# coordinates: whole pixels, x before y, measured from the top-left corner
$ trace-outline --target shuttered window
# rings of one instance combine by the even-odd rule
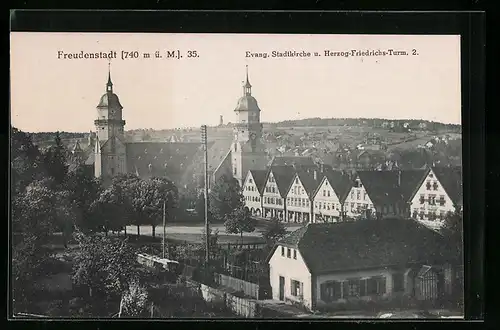
[[[341,282],[335,281],[327,281],[329,282],[322,283],[320,287],[320,296],[322,301],[327,302],[332,302],[337,300],[341,298]]]

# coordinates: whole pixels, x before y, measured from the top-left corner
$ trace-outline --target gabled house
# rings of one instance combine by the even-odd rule
[[[266,177],[263,189],[262,198],[262,214],[264,218],[268,218],[275,217],[286,220],[286,205],[285,201],[287,192],[291,182],[295,173],[295,170],[293,166],[274,166],[269,168]]]
[[[352,186],[346,199],[344,208],[348,216],[354,218],[366,218],[399,217],[410,217],[410,201],[414,192],[425,172],[421,170],[412,170],[406,171],[396,170],[394,171],[358,171]]]
[[[296,171],[288,189],[287,188],[286,200],[287,220],[290,222],[310,222],[312,217],[312,209],[313,195],[320,181],[320,176],[323,175],[317,167],[313,169]]]
[[[262,196],[265,182],[267,174],[267,170],[249,170],[243,184],[243,191],[244,201],[245,205],[253,216],[261,217],[262,213]]]
[[[267,258],[269,264],[272,299],[299,304],[311,310],[354,301],[367,300],[390,299],[404,295],[419,300],[433,300],[451,293],[453,279],[447,242],[440,234],[415,221],[402,221],[398,219],[383,219],[379,221],[366,221],[320,224],[309,224],[289,234],[277,243]]]
[[[409,197],[411,212],[411,217],[433,228],[440,228],[443,224],[445,217],[448,212],[452,212],[457,208],[461,211],[463,202],[463,191],[462,170],[458,167],[432,167],[424,170],[424,174],[414,190],[411,193]]]
[[[317,188],[313,194],[313,222],[336,222],[340,220],[344,214],[343,208],[344,202],[351,185],[350,177],[347,174],[340,171],[326,171],[324,174]]]

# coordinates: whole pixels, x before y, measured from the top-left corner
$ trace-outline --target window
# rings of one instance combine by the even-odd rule
[[[235,176],[236,174],[237,176],[237,169],[238,168],[234,167],[234,172],[233,170]]]
[[[290,258],[291,258],[291,249],[289,248],[287,248],[287,257]]]
[[[427,180],[426,187],[427,190],[431,190],[431,183],[432,182],[428,181]]]
[[[365,190],[363,193],[363,200],[366,201],[366,198],[367,194]]]
[[[440,206],[444,206],[445,204],[445,197],[444,195],[440,195],[440,197],[439,202]]]
[[[434,181],[433,186],[433,190],[438,190],[438,185],[436,181]]]
[[[297,250],[294,249],[293,252],[293,259],[295,259],[296,261],[297,257]]]
[[[291,295],[297,297],[301,297],[302,295],[303,286],[301,282],[291,279]]]
[[[281,256],[284,256],[285,254],[285,249],[282,245],[281,250]]]
[[[430,194],[429,197],[429,204],[432,205],[436,205],[436,195]]]
[[[330,196],[330,191],[327,192],[328,196],[329,198]]]
[[[357,200],[358,200],[362,199],[360,197],[360,191],[357,191]]]
[[[386,291],[386,278],[382,276],[376,276],[370,278],[366,280],[366,294],[369,295],[380,295],[385,293]]]
[[[250,177],[249,182],[249,183],[253,183],[252,179]]]
[[[325,198],[326,194],[326,191],[324,189],[323,191],[323,195]]]
[[[426,195],[422,194],[420,196],[420,204],[424,204],[425,202],[425,196]]]
[[[298,184],[298,178],[295,178],[295,183]]]
[[[351,200],[355,199],[354,198],[354,193],[355,195],[354,191],[351,191]]]
[[[346,282],[347,284],[347,292],[345,292],[345,295],[349,297],[359,297],[360,295],[360,282],[362,282],[358,279],[351,279]]]
[[[322,283],[320,286],[320,295],[321,299],[325,302],[331,302],[337,300],[341,298],[341,282],[335,281],[327,281],[329,282]]]
[[[402,273],[395,273],[392,275],[393,283],[393,291],[395,292],[399,292],[404,291],[404,274]]]

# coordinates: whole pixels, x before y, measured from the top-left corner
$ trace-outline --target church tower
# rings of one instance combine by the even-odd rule
[[[248,72],[248,65],[246,68],[246,81],[243,82],[243,94],[240,98],[235,109],[236,119],[233,130],[234,136],[231,153],[233,177],[237,179],[241,186],[249,170],[262,170],[266,168],[267,164],[267,157],[264,144],[262,142],[262,125],[260,121],[260,109],[256,100],[252,95],[252,86],[249,81]]]
[[[126,149],[124,141],[124,132],[125,120],[122,119],[122,106],[117,95],[113,91],[113,86],[109,67],[108,72],[108,81],[106,85],[106,92],[101,98],[97,108],[98,117],[94,122],[96,131],[95,154],[95,177],[101,177],[105,182],[116,174],[126,173]]]

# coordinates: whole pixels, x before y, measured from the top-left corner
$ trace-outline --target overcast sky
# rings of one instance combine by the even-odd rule
[[[178,49],[185,55],[183,59],[112,59],[111,72],[115,92],[122,103],[126,129],[147,128],[160,129],[218,124],[220,114],[226,122],[234,122],[235,115],[233,111],[242,92],[241,84],[245,77],[245,66],[248,65],[253,95],[257,100],[262,111],[260,120],[269,122],[314,117],[355,117],[399,119],[421,119],[452,123],[461,123],[460,68],[460,36],[381,36],[341,35],[254,35],[232,34],[129,34],[11,33],[11,119],[14,126],[26,131],[64,131],[87,132],[94,129],[93,122],[97,115],[96,107],[105,89],[108,72],[108,59],[58,59],[58,52],[107,52],[115,50],[119,58],[122,51],[150,52],[154,58],[154,52]],[[405,49],[409,56],[374,56],[326,57],[323,52],[327,49],[332,51]],[[282,52],[288,50],[318,52],[323,56],[304,58],[245,58],[246,51],[271,53],[274,49]],[[197,50],[198,58],[187,58],[187,50]],[[419,55],[412,56],[412,49],[416,50]]]

